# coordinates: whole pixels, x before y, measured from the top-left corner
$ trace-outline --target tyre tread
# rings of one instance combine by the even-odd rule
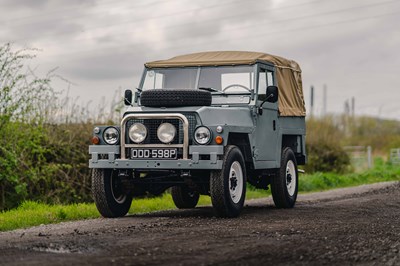
[[[114,200],[110,194],[106,189],[107,184],[105,182],[108,177],[106,176],[105,169],[93,169],[92,174],[92,193],[95,203],[98,210],[103,217],[112,218],[121,217],[127,214],[129,210],[131,203],[132,198],[131,195],[127,195],[126,203],[122,204],[113,204],[113,200]]]
[[[226,166],[230,168],[230,165],[227,165],[228,161],[230,158],[230,153],[237,151],[239,152],[239,159],[241,162],[243,174],[243,182],[244,198],[246,193],[246,172],[243,155],[241,153],[239,147],[232,145],[228,145],[225,150],[225,155],[223,159],[223,168],[220,170],[212,171],[210,178],[210,189],[212,204],[217,216],[222,217],[236,217],[239,215],[244,203],[244,199],[240,201],[238,209],[234,208],[228,198],[231,195],[226,195],[224,180],[224,174],[226,170]]]
[[[179,186],[175,186],[171,188],[171,195],[174,203],[177,208],[182,209],[186,209],[195,208],[199,200],[199,194],[196,192],[192,192],[196,194],[193,198],[188,196],[187,193],[188,192],[186,187]]]
[[[282,150],[281,159],[281,166],[275,175],[272,179],[271,184],[271,191],[274,203],[277,208],[293,208],[297,197],[297,188],[295,193],[293,203],[289,198],[287,191],[286,180],[282,177],[286,175],[286,162],[291,158],[295,164],[296,172],[296,178],[298,178],[297,165],[296,159],[293,152],[291,148],[286,147]],[[298,182],[296,182],[297,187],[298,186]]]

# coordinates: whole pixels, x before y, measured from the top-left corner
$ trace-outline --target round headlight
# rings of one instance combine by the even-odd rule
[[[136,143],[140,143],[144,141],[146,139],[147,135],[147,129],[143,124],[139,123],[134,123],[129,129],[129,137],[132,141]]]
[[[108,127],[108,128],[104,130],[103,137],[104,140],[107,144],[112,145],[116,144],[119,140],[119,131],[114,127]]]
[[[210,130],[206,127],[199,127],[195,130],[194,135],[194,137],[197,143],[202,145],[207,144],[208,144],[211,139],[211,134]]]
[[[157,131],[157,135],[160,141],[167,144],[167,143],[171,143],[174,139],[176,134],[176,127],[169,123],[163,123],[158,127]]]

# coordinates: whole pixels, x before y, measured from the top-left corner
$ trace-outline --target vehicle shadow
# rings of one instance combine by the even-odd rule
[[[217,218],[213,208],[210,206],[201,206],[193,209],[178,209],[162,211],[158,211],[149,213],[138,214],[128,215],[126,217],[154,218],[213,218]],[[248,215],[252,215],[260,212],[264,212],[278,210],[272,205],[262,205],[250,206],[246,205],[243,209],[240,217],[244,217]]]

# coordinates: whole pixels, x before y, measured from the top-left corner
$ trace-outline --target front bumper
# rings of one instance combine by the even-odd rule
[[[91,145],[89,148],[89,153],[92,157],[89,161],[89,168],[96,168],[127,169],[146,169],[169,170],[175,169],[188,170],[196,169],[201,170],[215,170],[222,169],[222,160],[217,159],[219,155],[223,155],[224,150],[223,146],[212,145],[210,146],[189,146],[189,152],[190,158],[186,159],[168,160],[148,160],[144,159],[142,160],[120,159],[120,153],[121,147],[118,145],[113,146],[109,145]],[[207,155],[211,158],[208,160],[200,160],[201,155]],[[101,155],[107,155],[108,159],[101,159]]]

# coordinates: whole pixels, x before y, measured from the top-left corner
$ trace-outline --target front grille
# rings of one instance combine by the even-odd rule
[[[183,144],[184,135],[183,128],[183,123],[178,119],[129,119],[126,124],[126,144],[135,144],[130,140],[129,135],[129,128],[135,123],[141,123],[145,125],[148,131],[148,134],[146,138],[141,144],[164,144],[158,139],[157,134],[157,130],[160,124],[165,123],[170,123],[176,127],[177,133],[174,139],[170,144]],[[184,114],[188,120],[189,124],[189,144],[191,144],[193,134],[197,124],[196,116],[193,114]]]

